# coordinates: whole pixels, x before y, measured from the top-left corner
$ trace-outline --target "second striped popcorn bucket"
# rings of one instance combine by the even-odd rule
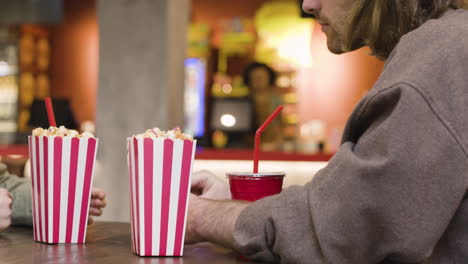
[[[130,194],[132,250],[135,254],[142,256],[182,256],[185,232],[186,218],[189,199],[191,175],[196,145],[196,141],[176,139],[152,138],[139,138],[133,137],[128,139],[128,164],[130,179]]]

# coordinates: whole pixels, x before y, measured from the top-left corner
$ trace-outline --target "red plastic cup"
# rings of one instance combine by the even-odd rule
[[[233,200],[255,201],[265,197],[277,194],[281,192],[283,183],[283,179],[286,174],[283,172],[265,172],[261,173],[241,172],[234,172],[226,174],[229,179],[230,188]]]

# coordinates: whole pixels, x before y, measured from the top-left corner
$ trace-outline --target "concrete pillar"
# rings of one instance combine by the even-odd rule
[[[126,137],[142,132],[146,129],[157,126],[165,130],[183,124],[184,119],[183,114],[184,62],[186,46],[186,36],[190,7],[190,0],[98,0],[99,48],[99,81],[98,85],[96,127],[99,140],[98,160],[99,167],[94,186],[103,187],[108,192],[108,205],[101,220],[129,221],[129,182],[126,155]]]

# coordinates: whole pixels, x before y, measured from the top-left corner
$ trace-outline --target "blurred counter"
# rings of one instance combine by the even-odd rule
[[[286,176],[284,179],[283,187],[287,187],[293,185],[303,185],[312,179],[316,173],[327,165],[327,162],[313,161],[259,161],[259,172],[285,172]],[[206,170],[210,171],[223,180],[227,181],[226,174],[228,172],[250,172],[253,168],[253,163],[249,160],[208,160],[196,159],[194,163],[193,171]]]
[[[196,159],[213,160],[251,160],[253,157],[253,151],[250,149],[217,149],[201,148],[197,150],[196,155]],[[260,160],[283,161],[318,161],[322,162],[330,160],[333,154],[326,154],[322,153],[314,154],[308,154],[292,152],[281,152],[278,151],[274,152],[260,152]]]
[[[29,153],[28,146],[29,145],[0,145],[0,157],[2,156],[15,155],[28,156],[28,151]]]
[[[251,160],[253,156],[253,151],[249,149],[221,149],[199,148],[196,153],[196,159],[203,160]],[[260,160],[281,161],[309,161],[324,162],[329,160],[334,155],[330,154],[324,154],[322,153],[316,154],[292,153],[286,152],[260,152]],[[28,156],[28,145],[0,145],[0,156],[19,155],[24,156]]]
[[[314,175],[321,169],[326,166],[327,162],[332,156],[331,154],[317,154],[311,155],[299,153],[271,152],[260,152],[259,170],[272,172],[279,171],[285,172],[284,186],[297,185],[302,185],[311,180]],[[220,150],[216,149],[197,149],[193,171],[204,170],[209,170],[222,179],[227,180],[224,173],[238,171],[251,171],[253,168],[252,156],[253,156],[252,150],[244,149],[224,149]],[[23,168],[28,156],[28,145],[0,145],[0,155],[5,163],[11,167],[16,174],[21,176]]]
[[[276,152],[260,152],[259,171],[277,172],[281,171],[286,173],[283,186],[286,187],[293,185],[302,185],[310,181],[319,170],[326,166],[328,161],[334,155],[330,154],[308,154],[298,153]],[[226,172],[243,172],[252,171],[253,167],[252,159],[253,155],[252,150],[246,149],[198,149],[196,155],[193,171],[203,170],[207,170],[212,172],[220,178],[227,181]]]

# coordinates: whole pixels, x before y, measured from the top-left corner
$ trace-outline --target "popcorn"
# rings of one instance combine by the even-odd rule
[[[48,136],[71,137],[75,137],[79,138],[83,137],[88,138],[94,138],[93,134],[89,132],[85,132],[81,134],[78,131],[70,129],[66,129],[64,126],[56,127],[52,127],[52,126],[47,129],[40,128],[40,127],[33,130],[32,133],[33,136]]]
[[[164,132],[162,131],[158,128],[153,128],[152,131],[157,137],[160,137],[164,135]]]
[[[77,137],[79,136],[79,132],[75,130],[70,130],[68,134],[65,136],[73,137]],[[89,132],[84,132],[87,133]]]
[[[94,135],[92,133],[88,132],[85,132],[80,136],[88,138],[94,138]]]
[[[43,134],[44,133],[45,133],[44,129],[43,129],[39,127],[40,128],[37,128],[32,131],[32,135],[35,136],[42,136]]]
[[[170,130],[172,131],[168,131],[167,133],[167,137],[170,139],[175,139],[176,137],[176,133],[175,135],[174,131]]]
[[[155,128],[149,129],[145,131],[146,132],[139,134],[133,136],[138,139],[141,138],[163,138],[175,140],[176,139],[185,140],[189,140],[193,141],[193,137],[187,134],[182,133],[180,128],[178,127],[174,128],[173,130],[163,131],[156,127]]]

